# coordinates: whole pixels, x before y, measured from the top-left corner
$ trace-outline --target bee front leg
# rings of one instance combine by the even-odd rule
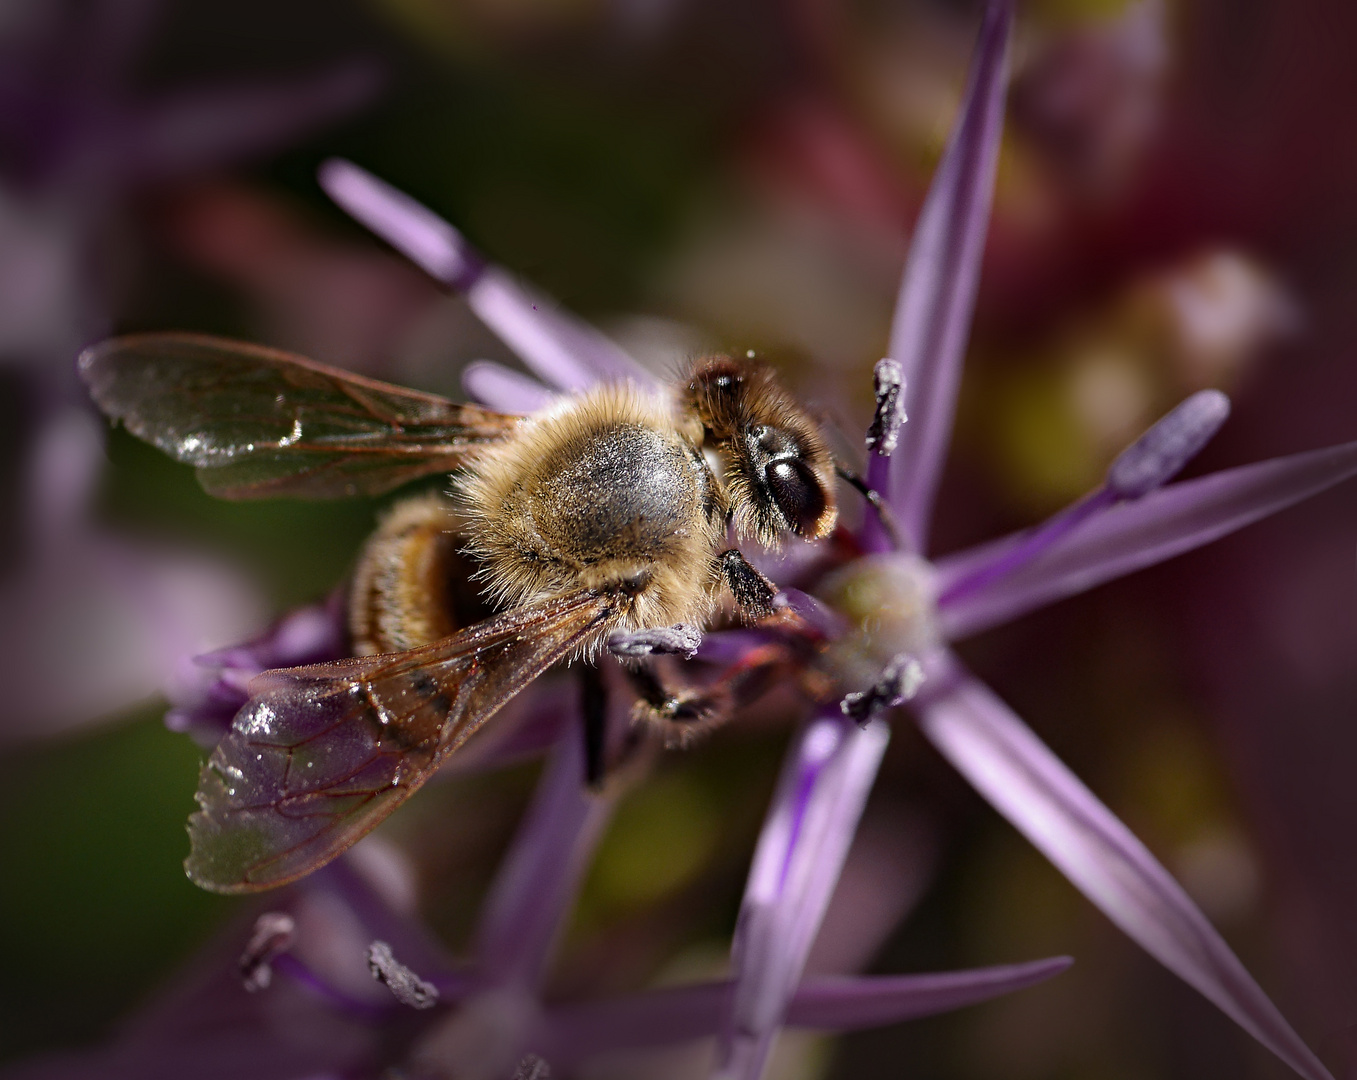
[[[774,614],[773,601],[777,594],[777,588],[746,559],[742,552],[734,547],[720,553],[717,557],[722,575],[742,616],[749,622],[756,622]]]

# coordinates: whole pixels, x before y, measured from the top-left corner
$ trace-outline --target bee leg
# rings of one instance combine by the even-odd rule
[[[730,707],[721,693],[680,680],[677,687],[671,687],[668,680],[662,679],[653,663],[626,664],[627,674],[639,698],[633,719],[664,727],[667,744],[686,741],[681,732],[697,728],[705,728],[723,722]]]
[[[605,758],[607,738],[607,696],[601,673],[595,665],[586,663],[579,666],[585,762],[585,779],[590,788],[597,789],[601,786],[606,767]]]
[[[717,557],[722,575],[743,617],[752,622],[769,617],[774,613],[773,601],[778,590],[765,576],[752,566],[738,549],[732,548],[723,552]]]
[[[667,685],[652,664],[628,666],[628,674],[640,698],[637,708],[637,718],[664,727],[666,745],[680,746],[724,723],[738,709],[756,700],[771,686],[778,673],[794,663],[794,654],[785,644],[771,642],[753,648],[739,660],[725,668],[712,682],[700,686],[682,679],[675,680],[676,685]]]

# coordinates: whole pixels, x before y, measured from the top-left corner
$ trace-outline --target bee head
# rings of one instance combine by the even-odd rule
[[[687,401],[704,425],[704,444],[714,448],[722,462],[739,532],[773,546],[787,531],[810,540],[825,537],[837,521],[833,460],[818,427],[776,380],[771,370],[762,365],[744,364],[725,356],[706,360],[697,367],[686,386]]]

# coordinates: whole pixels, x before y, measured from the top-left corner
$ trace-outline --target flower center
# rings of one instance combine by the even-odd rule
[[[817,593],[850,623],[850,631],[828,648],[825,661],[828,671],[845,690],[860,690],[875,685],[884,670],[902,656],[921,660],[937,649],[942,641],[938,626],[933,568],[928,562],[917,556],[897,551],[861,557],[826,577]]]

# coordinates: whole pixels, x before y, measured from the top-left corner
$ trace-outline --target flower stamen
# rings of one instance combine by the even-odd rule
[[[1205,446],[1228,417],[1230,405],[1228,397],[1217,390],[1203,390],[1187,398],[1148,429],[1112,462],[1100,487],[1047,520],[993,560],[952,583],[937,600],[942,608],[974,593],[1032,561],[1088,519],[1117,504],[1137,500],[1166,484]]]
[[[237,963],[245,990],[255,993],[268,988],[272,981],[274,959],[291,946],[295,936],[296,921],[288,914],[281,912],[266,912],[256,919],[252,935]]]
[[[425,980],[395,958],[390,945],[382,941],[375,941],[368,947],[368,965],[374,979],[388,987],[395,998],[403,1004],[415,1009],[422,1010],[434,1007],[439,1001],[439,992],[436,986]]]

